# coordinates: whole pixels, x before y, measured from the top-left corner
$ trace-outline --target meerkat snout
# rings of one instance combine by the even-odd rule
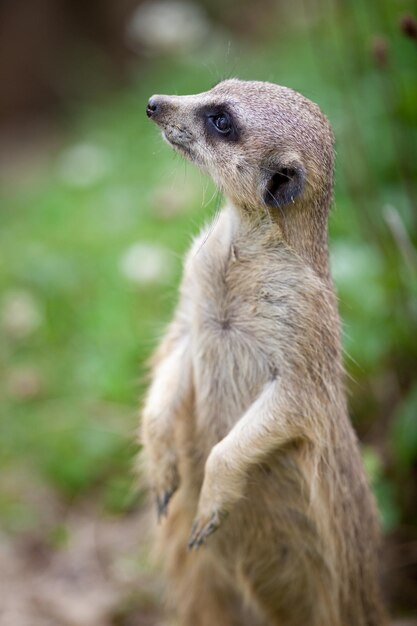
[[[162,107],[160,99],[156,96],[153,96],[149,99],[146,110],[146,115],[150,118],[155,118],[161,111]]]

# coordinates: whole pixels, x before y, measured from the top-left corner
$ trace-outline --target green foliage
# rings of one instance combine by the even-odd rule
[[[374,448],[367,446],[362,451],[364,464],[373,490],[375,495],[380,515],[382,529],[388,532],[396,528],[400,520],[400,512],[398,503],[395,496],[395,487],[393,483],[385,477],[383,464],[380,457]]]
[[[392,438],[395,458],[401,470],[410,470],[417,459],[417,385],[415,385],[399,406],[393,421],[392,434]]]

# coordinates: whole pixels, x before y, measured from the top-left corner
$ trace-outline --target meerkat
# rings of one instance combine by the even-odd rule
[[[333,186],[334,141],[330,124],[317,105],[293,90],[270,83],[232,79],[221,82],[208,92],[189,96],[152,96],[147,106],[147,116],[159,126],[166,141],[212,177],[228,201],[216,220],[196,238],[185,260],[178,305],[173,320],[153,360],[153,376],[142,414],[141,433],[146,463],[160,518],[159,546],[167,577],[167,601],[180,626],[381,626],[386,623],[377,583],[378,522],[374,503],[363,468],[357,440],[348,417],[341,353],[339,314],[329,266],[327,225]]]

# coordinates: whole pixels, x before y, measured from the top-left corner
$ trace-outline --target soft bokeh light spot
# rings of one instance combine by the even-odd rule
[[[166,248],[155,244],[143,242],[135,243],[125,251],[120,260],[120,268],[123,275],[130,281],[138,285],[145,285],[163,282],[169,279],[172,275],[173,261],[173,257]]]
[[[98,182],[108,173],[112,166],[112,158],[109,151],[97,145],[86,143],[71,146],[60,155],[57,165],[57,173],[59,178],[66,184],[70,186],[83,188],[88,187]]]

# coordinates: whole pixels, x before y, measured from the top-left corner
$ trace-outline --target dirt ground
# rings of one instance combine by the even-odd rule
[[[160,609],[162,590],[159,578],[149,561],[151,538],[148,530],[154,522],[142,509],[121,517],[104,516],[93,501],[64,510],[62,506],[46,498],[43,493],[44,508],[38,530],[14,535],[9,533],[0,535],[0,626],[163,626],[164,622]],[[393,622],[392,626],[417,626],[417,621],[400,621]]]
[[[0,538],[0,626],[160,626],[161,622],[157,607],[159,603],[160,593],[156,575],[152,574],[148,559],[149,537],[145,529],[147,525],[145,513],[138,512],[132,513],[125,517],[105,517],[93,507],[86,504],[68,512],[47,529],[43,523],[38,530],[13,536],[4,534]]]

